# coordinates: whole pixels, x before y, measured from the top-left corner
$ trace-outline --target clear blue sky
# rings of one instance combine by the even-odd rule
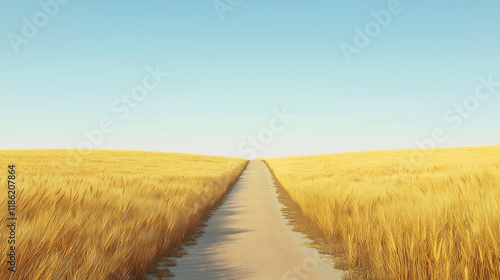
[[[220,18],[211,1],[121,1],[73,0],[59,8],[26,44],[19,44],[17,54],[11,43],[13,34],[23,36],[24,16],[33,24],[33,16],[43,23],[42,8],[37,1],[6,1],[0,11],[0,52],[1,132],[0,149],[31,148],[73,148],[86,139],[81,130],[98,128],[102,119],[112,120],[115,129],[92,148],[146,150],[249,157],[253,148],[257,157],[266,157],[381,149],[417,148],[415,140],[429,138],[433,129],[442,128],[448,137],[439,147],[500,144],[500,87],[459,123],[456,113],[451,113],[447,122],[442,115],[474,94],[480,75],[500,82],[500,2],[496,0],[464,1],[401,0],[401,13],[392,15],[390,22],[348,63],[340,47],[343,42],[354,45],[355,27],[363,28],[374,19],[371,12],[386,9],[390,1],[282,1],[244,0]],[[110,105],[123,95],[129,95],[148,73],[146,68],[158,66],[170,75],[125,117],[113,111]],[[269,140],[270,123],[275,113],[285,107],[296,116]],[[247,137],[258,136],[267,135],[259,150],[251,145]]]

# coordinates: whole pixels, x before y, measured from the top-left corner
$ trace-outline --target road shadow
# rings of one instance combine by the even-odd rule
[[[239,191],[242,186],[241,182],[245,180],[245,176],[241,176],[218,203],[217,202],[200,223],[195,232],[183,241],[180,247],[163,257],[156,265],[156,269],[146,275],[145,280],[162,279],[198,279],[202,280],[209,279],[240,279],[246,276],[250,276],[248,272],[232,267],[223,259],[217,257],[216,248],[229,242],[242,233],[248,232],[248,230],[235,229],[226,226],[231,218],[237,216],[239,212],[243,210],[238,204],[227,201]],[[204,231],[209,227],[210,231]]]

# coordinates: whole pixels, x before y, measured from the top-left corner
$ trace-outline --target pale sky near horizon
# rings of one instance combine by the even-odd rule
[[[5,2],[0,13],[0,90],[2,100],[0,104],[0,149],[63,148],[89,147],[99,149],[118,149],[192,153],[241,157],[269,157],[385,149],[419,148],[418,142],[431,137],[434,130],[441,129],[444,134],[436,147],[491,145],[500,144],[500,16],[500,2],[494,0],[458,1],[403,0],[375,1],[241,1],[240,5],[229,6],[239,1],[220,0],[218,8],[231,7],[220,18],[213,1],[67,1],[64,5],[54,0]],[[132,89],[150,87],[142,100],[133,101]],[[103,120],[113,127],[110,133],[93,134]],[[357,49],[348,62],[342,50],[347,44]],[[295,117],[282,121],[275,113],[284,109]],[[169,77],[148,77],[157,71],[170,73]],[[362,45],[354,41],[365,36],[370,41]],[[373,11],[380,15],[390,14],[390,19],[380,16],[378,24]],[[373,35],[359,35],[356,28],[367,31]],[[85,136],[84,130],[90,131],[94,143]]]

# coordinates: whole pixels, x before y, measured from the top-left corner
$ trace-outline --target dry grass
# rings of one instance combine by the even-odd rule
[[[427,150],[424,162],[412,164],[401,159],[413,156],[414,150],[364,152],[270,159],[266,160],[285,189],[308,217],[318,224],[329,238],[343,244],[345,258],[350,269],[362,268],[370,279],[500,279],[500,145],[486,147]]]
[[[112,151],[94,151],[75,166],[66,164],[67,150],[12,150],[0,152],[0,168],[5,169],[0,174],[0,184],[6,189],[0,200],[0,216],[4,222],[7,215],[6,192],[7,165],[15,162],[17,171],[17,215],[18,219],[17,240],[17,271],[14,279],[142,279],[148,268],[158,256],[182,240],[186,232],[194,229],[205,211],[209,209],[238,177],[245,165],[245,160],[229,158],[167,153]],[[11,279],[11,273],[7,271],[6,254],[2,254],[3,268],[0,272],[0,279]],[[7,241],[0,242],[1,252],[7,252]],[[2,226],[2,236],[7,236],[7,226]]]

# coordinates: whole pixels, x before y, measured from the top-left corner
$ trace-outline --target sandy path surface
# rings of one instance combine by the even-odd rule
[[[327,279],[331,280],[342,279],[343,271],[334,269],[331,261],[315,249],[306,245],[310,240],[300,233],[292,231],[292,226],[288,225],[281,212],[281,205],[278,201],[271,174],[263,161],[250,161],[242,175],[225,201],[209,220],[202,236],[197,239],[197,245],[185,248],[188,254],[176,259],[177,265],[168,269],[175,275],[172,279],[302,279]]]

